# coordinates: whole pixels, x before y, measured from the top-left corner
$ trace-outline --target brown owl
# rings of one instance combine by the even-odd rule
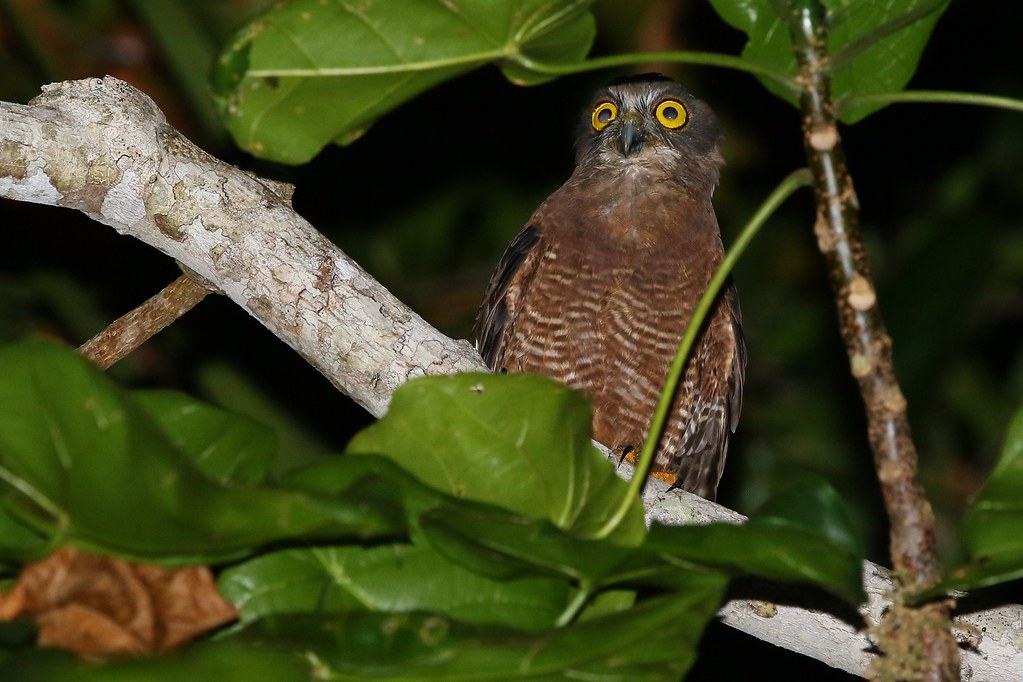
[[[711,109],[668,78],[650,74],[619,81],[598,92],[584,116],[576,148],[576,168],[567,182],[544,201],[505,252],[492,278],[473,330],[477,348],[492,370],[545,374],[589,395],[593,403],[593,438],[622,454],[642,448],[671,361],[695,307],[725,253],[711,200],[723,161],[718,149],[719,132]],[[720,296],[693,349],[656,454],[654,468],[679,487],[713,500],[741,407],[746,355],[736,291],[730,285]]]

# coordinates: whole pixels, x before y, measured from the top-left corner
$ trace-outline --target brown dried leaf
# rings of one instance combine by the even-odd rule
[[[216,591],[211,571],[203,566],[169,569],[87,554],[63,547],[45,560],[25,566],[13,591],[0,594],[0,619],[35,618],[39,631],[39,645],[67,649],[83,655],[135,654],[169,649],[186,642],[206,631],[233,620],[239,614]]]

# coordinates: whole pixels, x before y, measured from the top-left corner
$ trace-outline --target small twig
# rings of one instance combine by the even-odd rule
[[[868,434],[890,522],[890,548],[897,581],[904,588],[917,589],[935,584],[941,576],[935,548],[935,523],[933,511],[917,478],[917,453],[911,438],[905,400],[895,376],[891,341],[880,313],[859,230],[859,205],[846,163],[831,96],[830,64],[827,50],[825,10],[818,0],[790,0],[788,20],[800,71],[804,142],[814,180],[817,215],[815,230],[819,247],[827,262],[832,286],[835,291],[841,332],[867,412]],[[878,646],[887,656],[879,657],[875,671],[880,679],[902,679],[907,667],[915,673],[909,677],[934,682],[959,679],[958,647],[950,631],[950,604],[932,604],[916,609],[903,606],[897,594],[895,604],[879,634]]]
[[[79,352],[87,357],[103,370],[107,369],[186,313],[216,289],[195,274],[186,271],[157,294],[114,322],[79,348]]]

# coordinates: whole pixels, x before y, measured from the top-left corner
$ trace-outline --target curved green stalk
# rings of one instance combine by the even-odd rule
[[[623,54],[599,57],[576,63],[566,64],[551,64],[534,61],[520,54],[515,56],[515,61],[534,72],[547,75],[567,75],[614,67],[656,62],[688,63],[729,68],[746,72],[760,77],[769,79],[796,95],[800,90],[793,76],[780,69],[731,55],[708,52],[682,51],[666,51]]]
[[[642,452],[638,460],[628,489],[619,506],[604,525],[595,534],[597,538],[607,537],[619,524],[627,512],[635,496],[640,495],[646,482],[663,429],[690,352],[707,316],[738,259],[766,221],[783,202],[798,189],[811,184],[812,178],[808,169],[803,168],[789,174],[766,199],[744,227],[721,263],[696,307],[680,343],[661,394]]]
[[[1000,96],[973,93],[949,91],[898,91],[900,92],[866,94],[849,96],[840,99],[837,103],[838,110],[840,115],[849,105],[867,103],[871,104],[914,103],[938,103],[961,104],[994,107],[1023,112],[1023,100]]]
[[[554,627],[563,627],[573,622],[588,601],[592,594],[592,586],[588,585],[580,585],[578,592],[573,596],[570,602],[559,616]]]

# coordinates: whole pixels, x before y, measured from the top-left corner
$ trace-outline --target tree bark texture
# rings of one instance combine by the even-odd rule
[[[384,413],[393,389],[409,378],[422,374],[486,369],[469,344],[444,337],[387,291],[299,215],[278,192],[278,184],[259,179],[210,156],[172,129],[151,99],[126,83],[110,77],[72,81],[47,87],[29,106],[5,105],[0,123],[0,195],[15,199],[74,208],[124,234],[130,234],[175,259],[216,286],[309,361],[336,386],[377,417]]]
[[[937,584],[941,576],[935,544],[935,517],[918,476],[918,456],[911,435],[906,402],[895,375],[891,341],[880,312],[859,229],[859,205],[846,161],[832,100],[826,12],[819,0],[792,0],[787,3],[792,15],[788,21],[799,67],[800,97],[805,148],[814,183],[817,212],[815,231],[820,251],[825,258],[836,299],[839,322],[851,367],[866,408],[868,436],[890,524],[890,553],[899,589],[920,590]],[[885,656],[879,658],[874,673],[879,679],[920,679],[929,682],[948,682],[959,679],[959,649],[950,629],[951,602],[937,602],[910,609],[896,594],[894,606],[876,631],[877,645]]]

